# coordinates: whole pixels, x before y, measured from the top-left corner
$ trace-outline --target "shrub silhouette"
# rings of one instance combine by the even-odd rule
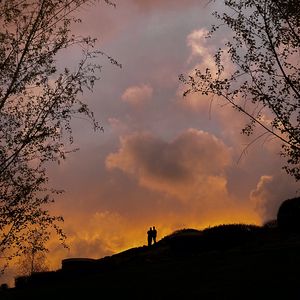
[[[283,202],[280,206],[278,211],[277,218],[278,227],[283,231],[288,232],[300,233],[300,197],[289,199],[288,199]]]
[[[0,289],[0,290],[4,291],[8,290],[9,286],[8,288],[8,284],[5,283],[1,284]]]
[[[217,250],[228,249],[233,247],[242,246],[250,242],[251,243],[258,240],[263,231],[261,227],[255,225],[243,224],[225,224],[209,228],[203,229],[204,241],[204,246],[213,248]]]
[[[263,226],[264,228],[273,229],[278,227],[277,219],[272,219],[267,221],[263,224]]]
[[[185,229],[176,231],[170,235],[162,239],[161,242],[169,245],[172,250],[184,254],[187,252],[192,252],[230,249],[230,248],[242,246],[248,243],[259,242],[265,230],[259,226],[244,224],[226,224],[208,228],[201,231],[192,229]]]

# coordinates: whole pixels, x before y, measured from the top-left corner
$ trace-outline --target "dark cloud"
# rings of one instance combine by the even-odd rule
[[[193,195],[197,195],[200,187],[205,190],[210,180],[214,181],[223,180],[224,168],[230,163],[230,156],[227,147],[213,135],[199,130],[189,129],[170,142],[165,141],[148,133],[139,133],[128,136],[121,139],[121,145],[119,151],[108,156],[106,160],[106,164],[109,169],[117,168],[136,177],[140,184],[151,189],[167,192],[178,197],[183,200],[188,200]]]

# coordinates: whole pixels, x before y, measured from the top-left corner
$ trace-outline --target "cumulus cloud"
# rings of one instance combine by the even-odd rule
[[[224,51],[221,58],[223,66],[225,67],[225,71],[231,71],[234,66],[233,66],[231,62],[230,57],[227,52],[227,48],[225,45],[227,41],[226,39],[221,37],[220,39],[212,38],[207,38],[209,31],[206,27],[203,27],[192,31],[187,37],[186,42],[191,52],[187,63],[196,63],[196,66],[193,66],[193,68],[198,68],[203,70],[204,72],[207,67],[211,70],[212,75],[217,72],[214,56],[218,48],[222,48]],[[223,75],[227,73],[225,72]]]
[[[173,140],[169,142],[156,137],[149,133],[138,133],[121,138],[120,148],[118,152],[110,154],[106,160],[106,165],[108,169],[112,169],[116,168],[121,170],[136,177],[141,185],[148,188],[164,192],[174,196],[183,201],[188,201],[201,190],[201,194],[209,194],[210,189],[217,191],[224,188],[226,181],[223,176],[224,168],[230,163],[230,156],[229,149],[218,139],[214,136],[204,131],[193,129],[189,129],[181,134]]]
[[[187,35],[186,40],[186,45],[190,52],[187,60],[187,64],[188,68],[185,73],[194,76],[196,69],[204,73],[206,69],[210,69],[213,76],[217,71],[214,56],[216,49],[215,45],[211,43],[211,41],[206,38],[208,34],[208,29],[205,27],[203,27],[198,29],[194,30]],[[208,105],[211,101],[211,97],[202,95],[197,93],[193,93],[185,97],[183,102],[182,97],[179,97],[179,103],[184,107],[190,108],[191,110],[200,112],[203,111],[208,111]],[[178,88],[177,93],[178,96],[182,96],[188,87],[182,86]]]
[[[121,234],[119,235],[120,228],[124,227],[125,220],[117,213],[106,211],[99,212],[96,212],[88,217],[88,219],[86,218],[84,227],[74,226],[74,224],[70,224],[69,238],[70,250],[69,256],[74,257],[83,256],[97,258],[112,254],[117,249],[122,248],[123,243]],[[83,219],[83,216],[78,216],[79,219]]]
[[[285,199],[296,197],[299,190],[299,184],[293,180],[288,176],[284,173],[280,172],[272,175],[262,175],[255,189],[251,193],[251,200],[255,205],[256,209],[259,213],[264,221],[276,218],[279,206]]]
[[[72,218],[66,218],[65,222],[64,229],[68,237],[67,242],[69,248],[68,252],[63,254],[63,249],[55,242],[49,245],[52,252],[52,263],[54,267],[58,267],[60,257],[81,257],[98,258],[110,255],[121,249],[124,249],[127,245],[123,235],[120,232],[129,226],[125,220],[119,213],[107,211],[97,211],[91,214],[82,213],[72,214]],[[75,218],[77,222],[73,222]]]
[[[76,236],[75,238],[74,236],[74,241],[72,242],[69,254],[70,257],[83,257],[94,258],[98,258],[113,254],[113,251],[107,247],[109,246],[101,239],[97,239],[89,240],[91,239],[86,239]]]
[[[186,38],[186,44],[190,51],[190,54],[187,61],[188,65],[193,65],[185,72],[194,77],[196,68],[203,74],[209,69],[211,74],[212,79],[232,78],[230,77],[236,70],[237,65],[233,63],[228,51],[229,49],[226,43],[232,39],[232,34],[226,27],[221,31],[216,31],[211,38],[207,38],[209,32],[206,27],[203,27],[192,31]],[[192,93],[188,95],[188,101],[180,102],[184,106],[188,107],[199,112],[208,111],[210,115],[212,112],[217,115],[217,121],[223,123],[223,131],[225,135],[234,134],[234,140],[240,140],[239,134],[244,127],[250,120],[247,115],[233,109],[229,102],[223,97],[215,95],[203,95],[200,93]],[[273,117],[272,113],[266,109],[262,110],[262,107],[248,101],[246,103],[242,96],[240,99],[235,99],[234,102],[242,107],[251,115],[255,115],[259,110],[261,115],[261,121],[266,127],[271,129],[271,125]],[[218,74],[215,55],[219,49],[223,50],[222,54],[220,58],[222,67],[224,68],[221,74]],[[232,87],[237,88],[238,84],[242,85],[243,81],[232,83]],[[265,130],[257,126],[258,136]],[[182,94],[186,90],[185,86],[177,91]],[[218,11],[223,11],[220,7]]]
[[[208,44],[206,38],[208,34],[208,30],[205,28],[200,28],[202,29],[195,30],[190,33],[187,38],[187,46],[190,47],[191,51],[191,57],[198,56],[200,56],[205,62],[209,62],[213,61],[213,57],[210,53],[208,48]]]
[[[146,84],[141,84],[143,85],[128,87],[121,96],[122,100],[134,106],[137,106],[142,104],[146,101],[152,98],[153,93],[153,89],[150,85]]]

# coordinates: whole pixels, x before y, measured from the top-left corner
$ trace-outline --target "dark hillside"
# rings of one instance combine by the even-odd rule
[[[16,282],[18,287],[0,293],[0,299],[81,299],[85,297],[89,299],[237,299],[300,299],[300,239],[298,235],[284,235],[276,229],[267,228],[250,225],[233,224],[214,227],[200,231],[192,229],[184,229],[167,236],[151,247],[145,247],[134,248],[115,255],[97,260],[87,259],[75,259],[63,260],[62,269],[55,272],[37,273],[30,277],[19,278]]]

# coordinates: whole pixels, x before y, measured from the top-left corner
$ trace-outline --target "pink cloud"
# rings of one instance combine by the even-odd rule
[[[122,100],[134,106],[139,106],[141,105],[148,100],[152,98],[153,92],[153,88],[148,84],[140,84],[142,85],[128,87],[121,96]]]
[[[199,0],[187,0],[183,1],[165,0],[164,1],[158,0],[132,0],[133,3],[138,6],[138,8],[143,10],[156,9],[162,9],[162,8],[166,9],[170,9],[186,7],[190,5],[197,4],[199,4]],[[206,3],[209,1],[202,0],[202,3]]]

